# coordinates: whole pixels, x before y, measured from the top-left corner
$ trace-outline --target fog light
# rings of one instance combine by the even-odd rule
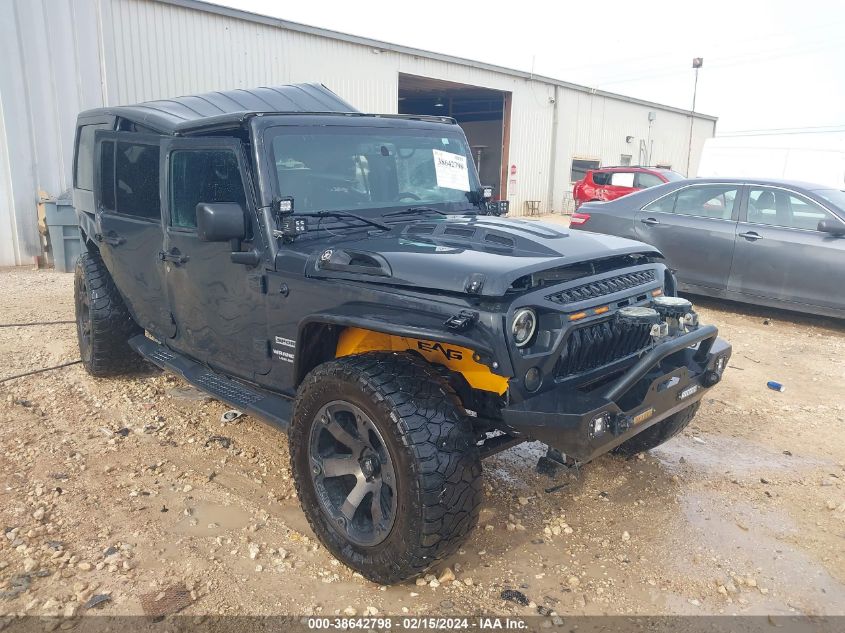
[[[679,392],[678,397],[679,401],[685,399],[695,394],[699,389],[699,385],[691,385]]]
[[[622,320],[629,323],[639,325],[647,325],[658,324],[660,321],[660,316],[658,312],[651,308],[643,306],[627,306],[618,310],[616,314],[618,319]]]
[[[542,378],[539,368],[533,367],[526,372],[524,380],[525,387],[528,391],[533,392],[537,390],[541,386]]]
[[[655,308],[659,312],[665,317],[670,317],[681,318],[692,310],[692,303],[689,301],[680,297],[664,296],[660,296],[653,299],[653,304]]]
[[[610,421],[608,413],[603,413],[592,420],[590,428],[590,434],[594,437],[608,430]]]
[[[716,361],[715,366],[716,371],[720,373],[722,373],[723,372],[726,365],[726,358],[723,356],[719,356]]]

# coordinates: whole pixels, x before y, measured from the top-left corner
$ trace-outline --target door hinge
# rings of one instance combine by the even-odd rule
[[[271,343],[268,339],[262,338],[263,339],[255,338],[253,341],[253,348],[255,352],[264,357],[268,358],[272,356],[272,348]]]
[[[262,294],[268,294],[268,285],[267,276],[262,274],[263,275],[251,276],[248,278],[250,287]]]

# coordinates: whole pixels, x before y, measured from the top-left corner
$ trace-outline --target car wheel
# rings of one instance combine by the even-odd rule
[[[385,585],[420,575],[438,561],[453,553],[477,524],[481,498],[481,470],[479,454],[470,425],[453,391],[427,363],[409,354],[375,352],[338,359],[316,367],[304,380],[296,399],[290,434],[291,466],[304,513],[318,538],[336,558],[368,579]]]
[[[691,421],[695,417],[701,402],[695,402],[688,407],[674,414],[632,437],[615,448],[612,452],[626,456],[632,456],[652,449],[664,443],[682,431]]]
[[[139,369],[142,360],[131,348],[128,343],[130,337],[143,333],[143,329],[134,322],[98,252],[84,252],[77,260],[74,283],[76,325],[78,341],[82,363],[89,374],[99,377],[118,375]]]

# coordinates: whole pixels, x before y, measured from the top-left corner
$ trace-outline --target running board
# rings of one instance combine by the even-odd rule
[[[290,400],[254,386],[248,386],[217,373],[203,365],[177,352],[173,351],[141,334],[133,337],[128,341],[131,347],[145,359],[163,369],[178,375],[197,388],[241,411],[262,418],[282,430],[288,430],[292,411],[292,404]]]

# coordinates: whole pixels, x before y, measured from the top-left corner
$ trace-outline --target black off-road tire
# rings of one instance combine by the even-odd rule
[[[86,251],[78,258],[75,270],[74,290],[77,333],[82,363],[88,373],[97,377],[108,377],[137,371],[142,365],[141,359],[127,343],[130,337],[143,333],[143,329],[134,322],[99,253],[95,251]]]
[[[329,361],[310,372],[299,388],[289,435],[291,464],[296,487],[304,513],[318,538],[341,562],[374,582],[392,584],[420,575],[439,561],[454,553],[477,524],[482,495],[480,459],[471,426],[455,394],[434,368],[412,354],[373,352]],[[320,503],[312,470],[312,426],[327,422],[325,417],[317,418],[329,402],[349,403],[364,413],[381,434],[392,461],[391,473],[395,473],[396,503],[392,526],[382,542],[368,547],[352,541],[335,523]]]
[[[701,402],[695,402],[688,407],[674,414],[627,440],[614,449],[613,452],[628,457],[650,450],[664,443],[681,432],[691,421],[695,417]]]

